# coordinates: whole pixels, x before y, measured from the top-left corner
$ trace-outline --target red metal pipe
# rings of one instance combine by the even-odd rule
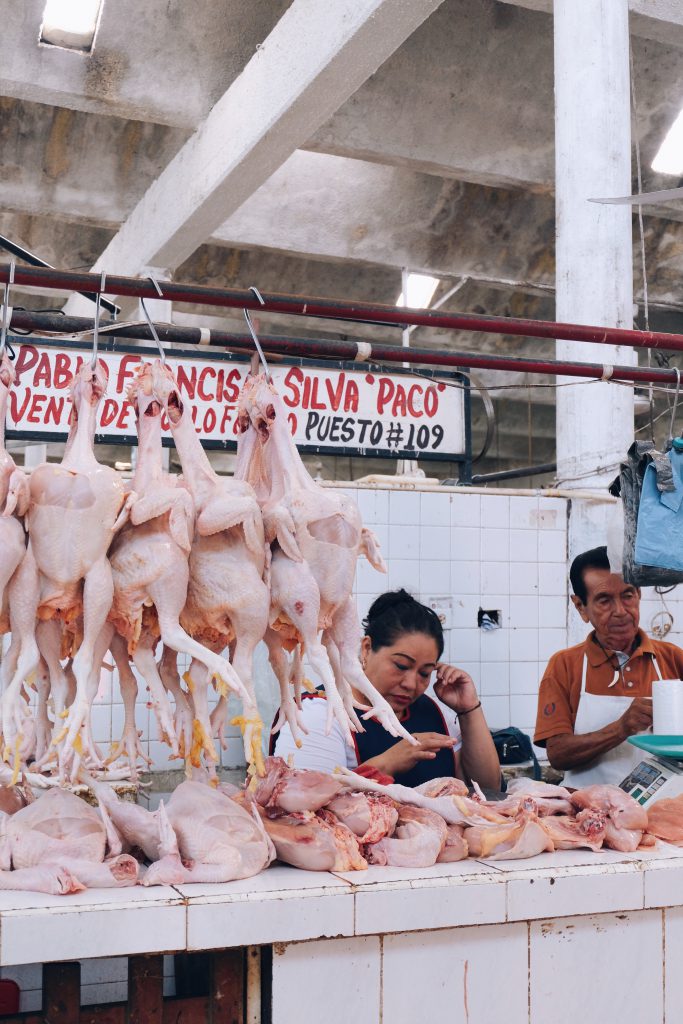
[[[162,282],[163,297],[174,302],[194,303],[226,308],[241,308],[301,316],[395,326],[427,326],[484,333],[568,340],[601,344],[683,351],[683,335],[513,318],[421,311],[374,304],[277,294],[263,295],[264,303],[260,303],[253,293],[171,282]],[[66,291],[97,292],[100,287],[100,274],[78,273],[21,266],[15,269],[15,284]],[[159,298],[158,292],[148,280],[111,275],[106,277],[106,294],[142,298]],[[0,284],[9,280],[9,267],[3,264],[0,268]]]
[[[548,361],[430,348],[405,347],[383,343],[372,343],[370,352],[362,359],[366,363],[403,363],[460,368],[484,369],[600,379],[611,369],[610,379],[624,382],[668,384],[677,382],[676,369],[652,368],[616,365],[610,368],[598,363]],[[317,358],[324,357],[342,361],[356,361],[359,354],[359,344],[352,340],[328,339],[304,339],[264,336],[260,338],[263,349],[271,356]],[[93,321],[87,318],[62,316],[58,314],[14,310],[9,329],[50,332],[77,333],[92,330]],[[187,328],[158,324],[156,330],[163,343],[194,345],[206,340],[199,328]],[[252,336],[213,330],[209,332],[209,344],[253,355],[254,347]],[[153,337],[147,326],[122,324],[107,328],[107,336],[153,341]]]

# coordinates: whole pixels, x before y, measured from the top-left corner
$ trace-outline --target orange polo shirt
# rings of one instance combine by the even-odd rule
[[[613,652],[603,649],[596,640],[594,631],[582,643],[552,655],[540,684],[534,743],[543,746],[548,738],[573,732],[581,691],[584,654],[587,660],[586,691],[591,694],[633,697],[652,695],[652,682],[659,677],[652,661],[655,657],[662,678],[683,678],[683,650],[674,644],[652,639],[639,629],[635,650],[621,672],[618,682],[611,686],[618,660]]]

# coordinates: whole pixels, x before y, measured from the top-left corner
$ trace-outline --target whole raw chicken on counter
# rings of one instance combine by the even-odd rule
[[[79,891],[85,888],[121,887],[135,885],[138,878],[138,862],[132,857],[123,853],[119,837],[103,809],[101,815],[81,799],[68,791],[55,787],[11,815],[2,813],[0,821],[0,889],[22,889],[59,894]]]
[[[209,672],[205,655],[193,659],[186,677],[194,713],[194,738],[192,749],[183,752],[198,767],[202,753],[210,764],[219,761],[212,736],[217,735],[222,742],[227,713],[227,681],[243,698],[242,724],[246,761],[262,770],[261,734],[262,726],[256,703],[253,678],[253,654],[267,629],[270,598],[267,582],[267,554],[261,513],[252,488],[244,481],[219,477],[210,465],[171,370],[157,359],[152,369],[152,391],[167,415],[183,471],[183,484],[192,496],[197,516],[189,559],[189,581],[187,599],[180,618],[181,626],[193,640],[216,652],[233,645],[231,675],[227,678],[214,662],[209,670],[219,678],[220,701],[211,717],[208,706]],[[165,651],[160,670],[165,684],[177,694],[179,686],[174,649],[181,649],[172,643]]]
[[[319,486],[306,471],[290,432],[285,405],[274,387],[263,374],[248,377],[239,396],[238,413],[240,432],[235,476],[251,486],[261,507],[270,556],[270,627],[265,637],[281,693],[280,715],[276,729],[288,722],[296,739],[303,728],[299,716],[301,685],[300,669],[294,671],[294,694],[289,686],[292,672],[284,651],[304,651],[316,678],[323,684],[327,700],[328,730],[336,717],[349,743],[352,730],[363,730],[354,707],[352,688],[364,696],[371,714],[393,735],[413,740],[400,724],[389,704],[375,689],[360,667],[361,628],[351,594],[358,556],[364,554],[376,569],[386,571],[375,536],[363,526],[357,506],[345,495]]]
[[[63,725],[68,695],[65,675],[61,670],[49,679],[55,716],[55,744],[60,744],[59,767],[76,778],[83,756],[98,764],[102,758],[91,739],[90,714],[107,640],[105,625],[113,597],[112,575],[107,552],[116,531],[125,523],[134,494],[126,500],[120,474],[96,460],[93,444],[98,406],[107,386],[106,368],[82,363],[71,385],[73,425],[61,465],[45,463],[34,470],[30,479],[30,505],[27,517],[29,542],[26,554],[13,578],[9,592],[12,639],[1,705],[3,742],[18,756],[29,715],[22,694],[23,682],[39,666],[40,654],[36,640],[36,620],[51,621],[59,641],[61,632],[82,622],[82,635],[73,639],[76,692]]]
[[[166,648],[189,655],[207,671],[221,680],[241,696],[246,693],[231,664],[189,636],[179,621],[186,603],[190,572],[188,561],[194,529],[194,505],[190,492],[162,469],[161,406],[152,389],[153,365],[143,362],[129,391],[128,399],[135,411],[138,436],[138,457],[132,485],[136,498],[130,509],[130,520],[115,539],[109,554],[113,574],[114,598],[109,618],[127,645],[127,653],[146,682],[161,734],[168,742],[174,755],[179,752],[176,724],[183,750],[189,753],[192,747],[194,698],[177,685],[172,690],[176,706],[175,719],[153,654],[159,637]],[[126,717],[120,749],[128,758],[134,775],[137,756],[142,756],[135,726],[135,698],[137,687],[134,677],[121,663],[121,653],[113,648],[125,697]],[[203,719],[196,724],[200,729],[208,723]]]

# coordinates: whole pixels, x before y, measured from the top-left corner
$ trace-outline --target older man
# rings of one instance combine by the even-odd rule
[[[572,601],[582,619],[594,628],[584,642],[552,656],[541,681],[534,742],[546,747],[551,766],[566,771],[565,784],[576,787],[599,783],[619,784],[643,755],[626,740],[629,736],[647,731],[652,723],[652,681],[657,678],[683,678],[683,650],[672,644],[651,639],[639,628],[640,590],[611,572],[605,546],[578,555],[571,567]]]

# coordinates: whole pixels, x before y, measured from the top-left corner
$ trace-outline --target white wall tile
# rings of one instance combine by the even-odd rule
[[[511,561],[509,568],[510,582],[509,589],[510,595],[534,595],[538,593],[539,587],[539,568],[535,560],[528,563],[516,563]]]
[[[568,591],[568,569],[564,564],[560,565],[552,563],[547,564],[540,560],[538,567],[539,591],[540,595],[559,596],[564,596]]]
[[[420,520],[420,493],[412,491],[397,491],[389,491],[389,523],[396,524],[416,525]]]
[[[481,543],[480,552],[482,560],[504,562],[508,562],[510,557],[510,551],[509,530],[502,528],[489,528],[481,530]]]
[[[379,524],[387,524],[389,520],[389,491],[372,488],[358,488],[355,496],[365,525],[372,526]]]
[[[451,632],[450,655],[456,664],[469,661],[478,661],[480,657],[480,631],[477,627],[468,629],[453,629]]]
[[[510,666],[504,662],[482,662],[479,676],[478,687],[479,693],[488,696],[507,696],[510,690]]]
[[[329,1024],[377,1024],[381,1016],[380,972],[381,968],[380,938],[373,936],[300,943],[290,943],[274,950],[272,973],[272,1024],[290,1024],[294,1021],[324,1021]]]
[[[482,599],[488,601],[487,595],[498,594],[507,594],[509,586],[509,566],[507,562],[483,561],[481,567],[481,587]]]
[[[91,710],[91,718],[92,736],[95,743],[103,743],[109,741],[111,734],[111,704],[94,704]]]
[[[509,630],[505,628],[493,630],[481,630],[481,659],[489,661],[502,661],[507,662],[509,658]]]
[[[540,678],[538,667],[538,661],[517,661],[511,663],[509,676],[510,682],[510,695],[531,694],[536,694],[539,688]]]
[[[528,722],[535,722],[536,718],[537,704],[537,698],[533,695],[519,695],[515,694],[510,696],[510,710],[511,720],[513,724]]]
[[[481,587],[481,573],[480,561],[451,561],[451,592],[456,595],[465,594],[479,594]]]
[[[421,494],[420,517],[421,525],[440,526],[450,526],[452,496],[450,492],[442,493],[436,493],[424,492]]]
[[[543,596],[539,598],[539,624],[541,627],[558,628],[565,628],[567,624],[567,602],[565,597]]]
[[[681,961],[680,952],[683,947],[683,909],[677,908],[664,910],[664,938],[666,954],[664,969],[665,975],[665,1003],[663,1020],[675,1022],[680,1017],[683,1004],[683,972],[681,968]]]
[[[661,911],[641,911],[634,913],[606,914],[533,922],[530,931],[530,1024],[575,1024],[578,1019],[584,1024],[601,1024],[628,1020],[642,1024],[660,1024],[663,1020],[663,952]],[[681,1010],[679,1002],[674,1011],[674,1021]]]
[[[506,529],[509,527],[510,508],[509,503],[509,497],[502,494],[494,495],[482,495],[481,504],[481,519],[482,527],[487,528],[497,528],[502,527]]]
[[[494,729],[503,728],[511,724],[510,715],[510,698],[507,696],[492,696],[482,695],[481,698],[484,711],[489,728]]]
[[[378,889],[373,891],[370,886],[359,886],[356,895],[356,934],[404,932],[464,925],[492,923],[502,921],[505,913],[505,886],[503,882],[477,881],[476,874],[470,874],[465,883],[455,875],[432,879],[426,883],[414,882],[412,888]],[[489,877],[482,866],[482,877]]]
[[[538,509],[538,498],[534,496],[510,496],[510,527],[516,529],[530,529],[535,531],[537,528],[536,513]]]
[[[399,1023],[424,1021],[426,1007],[430,1019],[475,1024],[486,1024],[490,1021],[504,1020],[509,1024],[528,1024],[527,926],[503,924],[412,934],[386,936],[383,943],[383,1020]]]
[[[465,560],[472,557],[473,553],[478,553],[480,541],[480,531],[478,527],[458,527],[451,527],[451,555],[453,559],[461,559]]]
[[[555,562],[565,564],[567,560],[567,536],[565,531],[557,530],[549,530],[545,531],[541,530],[538,535],[538,555],[539,563],[551,563]]]
[[[417,559],[420,555],[420,534],[419,527],[402,525],[391,525],[389,528],[389,551],[393,553],[390,557],[392,561],[397,558],[404,559]]]
[[[429,596],[450,596],[451,592],[450,579],[451,581],[450,565],[449,561],[431,560],[420,559],[420,566],[419,587],[421,595],[425,598]]]
[[[510,599],[510,613],[509,622],[510,626],[517,628],[532,628],[537,629],[539,622],[539,600],[537,596],[518,595]]]
[[[481,522],[481,496],[478,494],[457,493],[452,495],[451,510],[451,525],[458,527],[479,527]]]
[[[392,559],[389,568],[389,589],[393,589],[404,588],[415,596],[419,595],[420,564],[418,559]]]
[[[540,661],[546,661],[556,652],[567,647],[567,631],[564,629],[552,629],[545,628],[539,629],[538,636],[538,657]]]
[[[451,550],[451,544],[450,527],[437,526],[421,524],[419,535],[419,557],[425,559],[437,559],[450,560]]]
[[[510,562],[536,563],[538,555],[538,541],[536,531],[528,530],[512,529],[510,532]]]
[[[464,628],[477,627],[477,618],[480,601],[478,596],[468,595],[458,595],[456,590],[456,595],[453,601],[453,628]]]
[[[536,660],[538,656],[539,630],[532,628],[511,628],[509,640],[511,661],[523,661]]]

